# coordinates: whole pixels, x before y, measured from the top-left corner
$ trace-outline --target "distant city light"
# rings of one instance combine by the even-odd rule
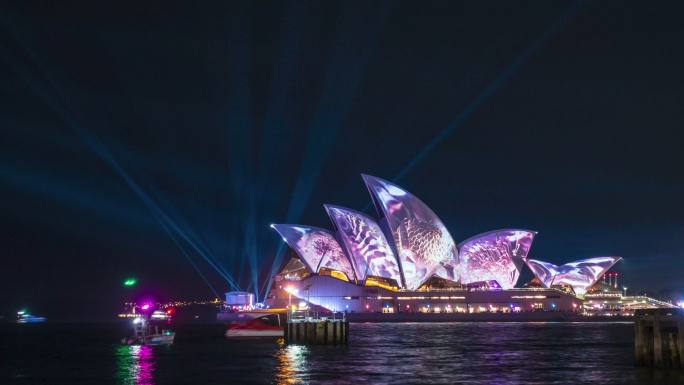
[[[150,304],[143,304],[141,307],[142,310],[148,310],[150,308]]]
[[[127,278],[123,283],[124,286],[129,287],[133,286],[137,284],[137,279],[133,278]]]
[[[681,308],[684,308],[684,300],[679,300],[681,301],[677,302],[677,306]]]

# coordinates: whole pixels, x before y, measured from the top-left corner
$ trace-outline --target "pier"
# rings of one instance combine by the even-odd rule
[[[300,318],[296,318],[292,317],[288,319],[284,335],[286,343],[295,344],[328,345],[348,345],[349,321],[345,318],[308,317]]]
[[[635,355],[637,366],[643,366],[661,368],[675,368],[684,369],[684,309],[671,308],[673,309],[649,309],[637,310],[635,314]]]

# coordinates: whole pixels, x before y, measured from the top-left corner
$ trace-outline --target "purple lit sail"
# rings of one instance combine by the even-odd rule
[[[397,284],[401,284],[399,267],[395,257],[379,225],[369,217],[357,211],[333,205],[324,205],[338,232],[339,236],[351,257],[357,277],[361,281],[365,281],[367,275],[382,277],[396,280]]]
[[[458,253],[453,239],[441,221],[431,209],[416,197],[403,189],[385,180],[367,175],[362,175],[365,183],[370,192],[377,209],[383,213],[394,241],[407,289],[417,289],[445,262],[458,260]]]
[[[292,249],[296,252],[311,271],[317,274],[321,267],[339,271],[345,274],[350,280],[354,280],[355,276],[350,263],[342,248],[332,234],[327,230],[315,227],[283,224],[276,224],[271,226],[279,233]]]
[[[602,275],[621,259],[620,257],[606,256],[604,257],[595,257],[578,261],[572,262],[559,266],[554,265],[550,263],[534,260],[527,260],[528,264],[535,275],[541,281],[548,287],[554,285],[570,285],[578,295],[584,295],[589,287],[595,284]],[[552,278],[548,284],[550,275]]]
[[[459,264],[455,266],[456,275],[460,277],[461,283],[466,284],[494,280],[504,289],[513,288],[518,280],[520,271],[526,260],[536,232],[525,230],[505,229],[492,231],[474,236],[459,244]]]
[[[558,272],[558,266],[548,262],[540,261],[532,259],[528,259],[526,263],[537,279],[546,287],[550,287],[553,281],[553,279]]]

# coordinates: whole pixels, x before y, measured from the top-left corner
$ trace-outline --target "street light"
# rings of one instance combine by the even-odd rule
[[[290,286],[288,286],[284,289],[287,293],[288,291],[288,308],[291,308],[291,298],[294,293],[295,295],[298,293],[298,289],[294,287]]]
[[[628,288],[625,286],[623,286],[623,296],[626,296],[627,290]]]

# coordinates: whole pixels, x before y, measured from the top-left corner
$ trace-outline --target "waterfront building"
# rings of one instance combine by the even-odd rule
[[[626,288],[618,288],[616,281],[616,274],[607,274],[603,277],[610,280],[607,284],[606,281],[596,283],[584,296],[583,309],[584,314],[590,316],[633,316],[636,310],[643,309],[668,308],[673,308],[677,307],[676,305],[649,297],[644,295],[628,296],[626,292]]]

